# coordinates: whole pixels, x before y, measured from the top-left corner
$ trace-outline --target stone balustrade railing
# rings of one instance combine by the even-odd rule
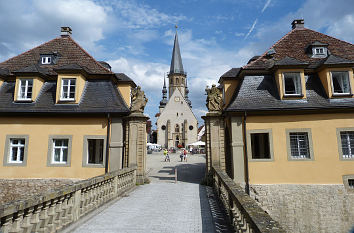
[[[250,196],[246,194],[241,186],[237,184],[221,169],[216,167],[212,167],[213,177],[213,185],[216,192],[218,196],[226,210],[232,224],[236,232],[259,232],[263,233],[268,232],[286,232],[282,228],[279,223],[272,219]]]
[[[21,200],[0,206],[0,233],[8,233],[51,232],[55,232],[72,223],[96,208],[132,188],[136,185],[136,169],[129,168],[112,172],[86,180],[80,181],[73,184],[67,185],[43,195],[33,197],[26,200]]]

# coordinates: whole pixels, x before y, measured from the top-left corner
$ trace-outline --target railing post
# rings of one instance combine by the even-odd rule
[[[74,192],[73,200],[72,213],[73,217],[73,221],[77,221],[80,217],[81,213],[80,208],[83,208],[83,206],[81,206],[82,201],[81,198],[82,197],[81,193],[81,189],[79,189]]]

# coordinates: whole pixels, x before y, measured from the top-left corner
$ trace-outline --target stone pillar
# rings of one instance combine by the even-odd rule
[[[109,171],[112,171],[122,169],[123,167],[122,161],[123,161],[122,157],[123,153],[123,122],[122,118],[112,118],[111,127],[111,134],[109,146]]]
[[[244,147],[243,130],[242,121],[242,117],[231,117],[231,142],[232,162],[232,166],[234,178],[234,181],[242,185],[245,185],[245,174]]]
[[[219,112],[211,112],[202,117],[205,121],[206,133],[206,154],[207,172],[211,171],[211,166],[219,167],[224,171],[226,171],[225,162],[225,143],[224,138],[225,136],[224,119]]]
[[[127,136],[125,141],[126,145],[126,150],[125,150],[128,167],[137,167],[137,183],[142,185],[145,181],[146,163],[146,123],[149,118],[145,116],[141,113],[133,113],[125,118],[126,122],[125,121],[126,129],[126,134]]]

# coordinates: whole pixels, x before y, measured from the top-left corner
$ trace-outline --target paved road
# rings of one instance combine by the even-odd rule
[[[147,161],[148,173],[151,183],[147,185],[140,186],[127,196],[122,198],[78,227],[74,232],[136,232],[224,232],[228,231],[218,231],[220,225],[215,223],[211,209],[216,210],[208,197],[211,191],[200,183],[204,176],[205,162],[205,155],[192,155],[188,157],[188,162],[180,162],[177,154],[171,154],[171,162],[164,162],[162,153],[147,154],[148,158]],[[178,182],[175,184],[175,167],[177,167],[178,175]]]

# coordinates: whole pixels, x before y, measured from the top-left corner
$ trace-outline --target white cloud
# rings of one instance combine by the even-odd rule
[[[271,2],[271,0],[266,0],[266,2],[264,6],[261,11],[262,14],[268,7]]]
[[[245,37],[246,40],[250,34],[251,34],[255,27],[257,23],[258,19],[259,18],[257,18],[252,25],[249,30]]]

